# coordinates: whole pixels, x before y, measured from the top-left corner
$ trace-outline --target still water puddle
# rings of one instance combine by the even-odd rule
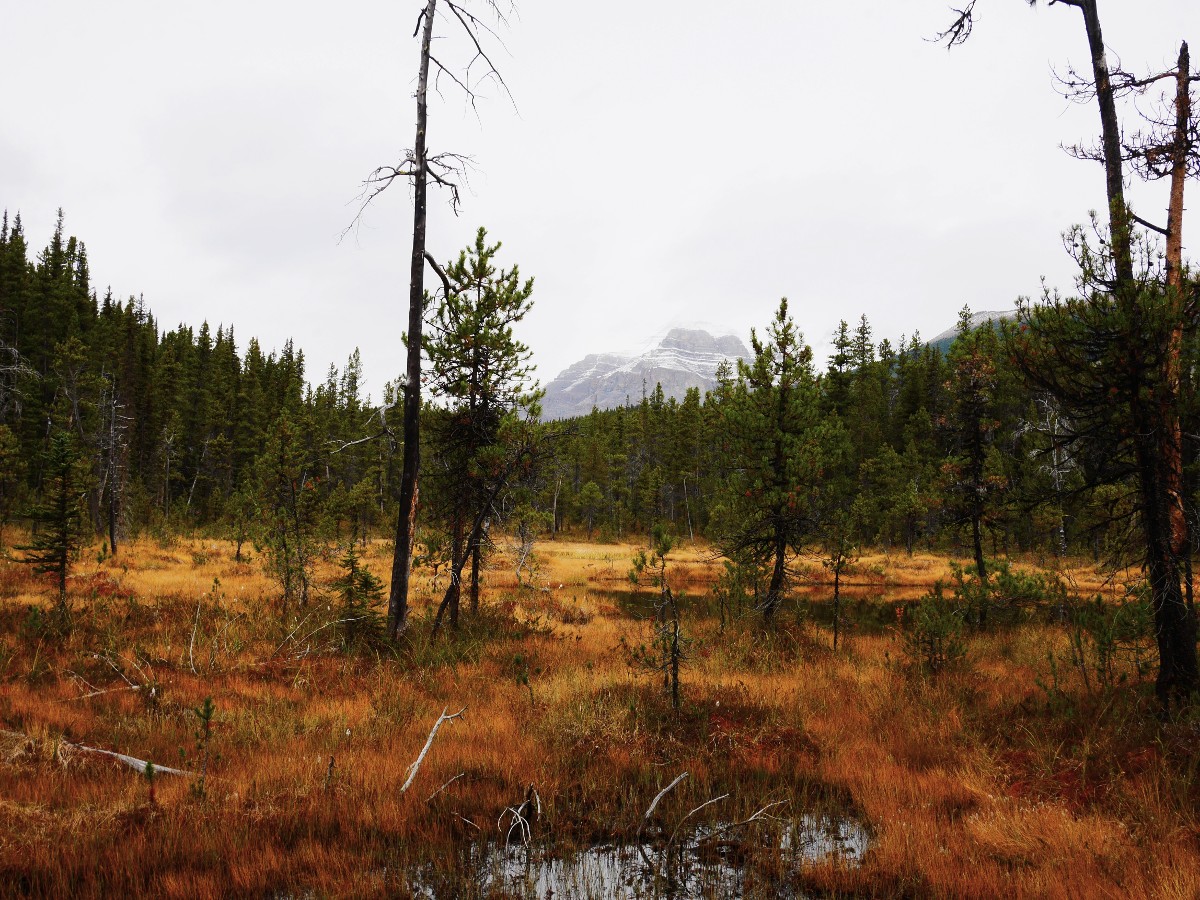
[[[466,886],[470,896],[557,900],[617,900],[767,897],[804,898],[787,876],[806,864],[833,858],[848,866],[860,864],[870,839],[863,825],[848,819],[822,815],[806,815],[782,829],[762,829],[758,835],[731,831],[728,825],[701,826],[680,837],[669,849],[647,845],[601,845],[560,858],[520,846],[475,846],[463,860],[469,886],[464,885],[464,871],[441,877],[428,869],[408,884],[414,896],[434,900],[463,896]]]

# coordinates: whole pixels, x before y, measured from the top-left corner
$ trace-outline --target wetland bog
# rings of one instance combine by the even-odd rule
[[[509,559],[498,553],[485,573],[483,606],[456,631],[430,638],[432,572],[420,571],[413,623],[399,646],[347,653],[330,640],[332,608],[325,598],[283,623],[257,562],[235,562],[227,542],[138,542],[118,558],[80,564],[72,581],[72,627],[57,631],[37,610],[47,605],[48,586],[12,561],[0,566],[0,893],[13,896],[153,896],[676,897],[874,896],[1027,897],[1197,896],[1200,889],[1193,722],[1157,723],[1148,677],[1124,657],[1106,686],[1073,663],[1072,631],[1051,616],[1023,614],[984,630],[964,630],[964,658],[937,676],[920,670],[905,648],[913,617],[898,613],[952,573],[943,557],[876,554],[856,563],[843,594],[844,644],[834,653],[821,567],[803,571],[793,599],[768,629],[750,605],[719,609],[712,593],[724,567],[705,545],[679,547],[670,560],[686,642],[679,711],[673,710],[658,678],[631,664],[629,648],[648,640],[651,595],[632,592],[626,573],[637,546],[558,541],[539,544],[536,586],[518,587]],[[99,748],[195,774],[147,778],[119,760],[80,748]],[[440,713],[465,712],[442,725],[406,794],[399,790]],[[1081,595],[1104,588],[1103,576],[1083,564],[1066,574]],[[363,557],[382,575],[391,553],[377,543]],[[205,739],[199,713],[207,696],[215,708]],[[646,817],[651,801],[687,772]]]

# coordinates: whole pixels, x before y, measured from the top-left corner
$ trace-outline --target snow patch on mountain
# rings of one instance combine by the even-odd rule
[[[973,313],[970,320],[970,327],[974,329],[988,322],[998,323],[1016,316],[1015,309],[1006,311],[984,311]],[[935,345],[944,350],[948,348],[950,343],[959,335],[958,323],[927,341],[928,344]]]
[[[630,402],[639,402],[644,391],[649,394],[660,383],[665,395],[682,402],[688,388],[697,387],[703,392],[714,387],[717,367],[724,360],[749,359],[749,352],[740,338],[731,334],[714,335],[706,329],[674,327],[641,354],[600,353],[589,355],[566,369],[546,385],[546,393],[543,403],[543,419],[558,419],[588,414],[593,407],[608,409]]]

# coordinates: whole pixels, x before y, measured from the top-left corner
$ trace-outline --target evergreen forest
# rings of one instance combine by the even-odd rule
[[[797,422],[783,425],[805,448],[788,448],[796,470],[781,476],[798,503],[796,550],[810,548],[835,520],[855,545],[972,554],[976,535],[988,557],[1034,552],[1041,560],[1073,553],[1128,561],[1135,489],[1117,468],[1067,450],[1068,426],[1053,396],[1025,378],[1014,356],[1012,318],[970,328],[970,309],[961,312],[958,338],[944,352],[915,335],[878,338],[865,316],[840,326],[828,361],[815,360],[784,305],[776,321],[759,324],[754,361],[740,374],[734,360],[719,369],[714,391],[690,390],[681,401],[648,384],[641,401],[574,419],[539,424],[549,445],[534,470],[506,487],[493,509],[499,527],[531,515],[540,534],[586,534],[602,541],[645,538],[656,523],[685,538],[717,540],[745,510],[747,493],[769,490],[750,433],[771,427],[745,405],[758,377],[770,388],[769,357],[788,358]],[[239,348],[233,324],[181,323],[167,329],[140,297],[117,298],[92,286],[84,241],[65,234],[63,218],[43,249],[32,252],[18,216],[6,216],[0,238],[0,296],[5,361],[0,397],[0,449],[6,462],[0,510],[4,523],[25,524],[45,488],[53,436],[64,434],[77,461],[77,487],[89,540],[110,541],[115,549],[129,536],[183,531],[250,541],[292,496],[286,485],[295,483],[315,535],[331,540],[384,535],[395,518],[399,437],[380,425],[397,417],[398,384],[388,384],[378,400],[363,395],[359,354],[315,379],[306,369],[304,352],[290,343],[265,351],[252,336]],[[426,404],[428,458],[447,468],[454,449],[435,427],[454,391],[447,383]],[[536,386],[526,366],[507,378],[510,395],[497,402],[532,419],[529,394]],[[422,527],[435,532],[445,520],[442,497],[432,494]],[[1194,401],[1184,398],[1184,432],[1195,434]],[[1195,483],[1189,479],[1189,511],[1195,507]]]
[[[369,390],[359,349],[320,373],[293,340],[271,347],[236,321],[163,321],[150,298],[97,285],[84,239],[61,208],[50,234],[29,234],[15,206],[0,216],[0,897],[418,897],[422,898],[1145,897],[1200,897],[1200,674],[1193,566],[1200,543],[1200,276],[1184,256],[1185,185],[1200,176],[1200,127],[1188,44],[1161,71],[1127,72],[1102,37],[1097,0],[1050,0],[1088,52],[1088,66],[1059,72],[1059,91],[1099,116],[1099,143],[1068,148],[1105,175],[1099,211],[1061,235],[1075,281],[980,316],[965,288],[951,340],[884,333],[851,308],[831,335],[805,335],[802,304],[771,297],[772,315],[745,324],[750,349],[680,396],[649,380],[622,404],[567,418],[548,417],[526,318],[544,300],[523,248],[480,226],[451,248],[430,224],[430,188],[462,211],[473,157],[440,146],[447,93],[479,118],[479,101],[514,98],[498,64],[515,8],[495,0],[419,0],[413,146],[363,179],[356,219],[408,189],[413,219],[408,271],[391,278],[408,300],[382,328],[394,333],[393,379]],[[955,49],[972,37],[977,0],[967,0],[929,40]],[[1166,218],[1142,208],[1144,182],[1167,186]],[[559,229],[532,189],[519,215]],[[614,202],[623,228],[638,210],[633,187]],[[810,268],[815,251],[797,238],[793,270]],[[838,239],[866,255],[869,229]],[[735,216],[713,225],[724,253]]]

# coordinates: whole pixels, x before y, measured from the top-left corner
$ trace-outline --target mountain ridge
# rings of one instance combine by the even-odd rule
[[[743,341],[735,335],[716,336],[701,328],[674,327],[655,345],[641,355],[606,352],[589,354],[565,369],[547,384],[542,404],[543,418],[550,420],[585,415],[593,408],[610,409],[640,398],[643,391],[651,391],[660,383],[665,395],[681,401],[689,388],[696,387],[702,392],[715,386],[716,369],[722,360],[748,359],[750,354]]]

